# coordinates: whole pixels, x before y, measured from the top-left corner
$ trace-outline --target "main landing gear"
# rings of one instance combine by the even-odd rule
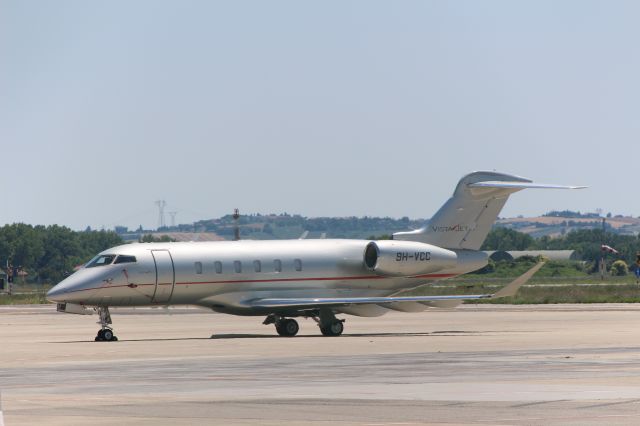
[[[314,316],[314,320],[317,322],[322,334],[325,336],[338,336],[342,334],[344,329],[344,319],[341,320],[336,318],[334,314],[331,310],[321,309],[318,317]]]
[[[274,324],[277,332],[280,336],[287,337],[292,337],[296,335],[299,330],[299,326],[297,321],[293,319],[289,318],[285,318],[274,314],[269,314],[262,324],[268,325],[269,324]]]
[[[344,325],[343,324],[345,320],[344,319],[340,320],[336,320],[324,326],[319,324],[321,332],[324,336],[338,336],[342,334],[344,329]]]
[[[312,314],[305,313],[304,316],[308,318],[311,317],[317,322],[321,332],[325,336],[338,336],[342,334],[344,329],[344,319],[337,319],[332,311],[323,309]],[[299,323],[294,319],[286,318],[276,314],[269,314],[263,322],[264,325],[274,324],[277,332],[280,336],[289,337],[295,336],[299,330]]]
[[[95,341],[116,341],[119,339],[114,335],[113,330],[111,326],[112,322],[110,314],[108,307],[97,307],[96,310],[98,312],[99,318],[98,324],[100,324],[101,328],[98,332],[96,338],[95,336]]]

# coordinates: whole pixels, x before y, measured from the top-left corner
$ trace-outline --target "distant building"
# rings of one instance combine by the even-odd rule
[[[121,234],[125,234],[129,232],[128,227],[124,226],[115,226],[114,230],[115,230],[116,233],[120,235]]]

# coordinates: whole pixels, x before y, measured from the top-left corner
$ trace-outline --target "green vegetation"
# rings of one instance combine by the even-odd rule
[[[583,262],[569,261],[548,261],[528,283],[520,289],[515,297],[509,298],[477,300],[466,301],[467,304],[486,303],[509,304],[581,303],[633,303],[640,302],[640,285],[635,283],[635,277],[626,274],[607,277],[605,284],[598,274],[589,274]],[[492,262],[482,270],[438,283],[426,285],[413,290],[406,294],[421,295],[476,294],[492,294],[532,267],[539,259],[531,257],[522,257],[513,261]]]
[[[488,301],[486,303],[531,304],[583,303],[636,303],[640,302],[640,286],[635,284],[577,285],[550,286],[526,286],[520,289],[517,295],[511,298],[496,299]]]
[[[549,261],[530,281],[531,286],[524,286],[515,299],[491,301],[491,303],[513,303],[612,302],[637,301],[639,288],[635,283],[635,276],[628,271],[635,271],[636,253],[640,252],[640,240],[638,236],[622,235],[597,229],[578,229],[556,238],[545,237],[537,238],[505,227],[496,227],[489,233],[482,250],[574,250],[583,261]],[[54,284],[99,252],[122,243],[121,238],[113,232],[87,230],[83,232],[76,232],[61,226],[34,226],[23,224],[13,224],[0,227],[0,268],[9,261],[15,270],[25,271],[27,275],[16,278],[14,291],[22,293],[10,297],[0,296],[0,303],[31,303],[28,301],[44,301],[44,292],[25,288],[24,283],[35,283],[40,290],[43,284]],[[297,238],[305,231],[309,232],[309,238],[317,238],[324,234],[328,237],[386,239],[394,232],[424,226],[423,220],[380,218],[307,218],[297,215],[246,215],[239,218],[242,238],[265,239]],[[414,290],[419,295],[429,291],[438,294],[492,293],[533,266],[539,260],[531,256],[513,260],[490,261],[484,269],[451,280]],[[230,215],[223,218],[195,223],[194,229],[212,231],[231,238],[235,223]],[[602,284],[597,268],[601,253],[600,247],[603,242],[620,251],[620,255],[606,255],[607,268],[610,272],[606,285]],[[140,235],[139,242],[171,241],[168,236],[158,237],[150,235]],[[572,212],[550,212],[549,216],[571,213],[573,217],[583,218],[593,216]]]
[[[484,250],[529,250],[534,247],[536,242],[532,236],[507,228],[494,228],[489,233],[481,249]]]
[[[498,261],[489,260],[489,264],[484,268],[478,271],[463,276],[458,279],[469,280],[476,280],[481,279],[488,280],[499,278],[516,278],[534,266],[540,259],[535,257],[527,256],[524,256],[510,261],[506,260]],[[588,273],[583,262],[569,261],[548,261],[536,274],[534,279],[541,281],[555,280],[561,278],[565,278],[583,280],[589,277]]]
[[[543,285],[526,285],[521,288],[515,297],[496,299],[470,300],[466,304],[481,304],[485,303],[502,304],[546,304],[569,303],[640,303],[640,285],[627,283],[618,284],[612,283],[610,284],[589,284]],[[460,285],[425,286],[414,290],[409,294],[420,295],[471,294],[488,294],[495,293],[503,284],[492,284]]]
[[[0,227],[0,268],[4,269],[7,261],[16,269],[27,273],[26,280],[39,283],[56,283],[73,271],[75,267],[85,263],[99,252],[116,245],[122,244],[122,239],[112,231],[97,231],[75,232],[68,228],[55,225],[46,227],[21,224],[13,224]]]
[[[582,229],[570,232],[558,238],[551,238],[547,236],[535,239],[525,234],[511,229],[501,228],[496,228],[491,231],[481,249],[484,250],[575,250],[578,257],[587,262],[587,270],[595,273],[601,254],[601,246],[603,242],[619,251],[619,255],[607,254],[607,270],[615,260],[624,260],[628,265],[635,264],[636,255],[640,250],[640,236],[634,235],[624,235],[607,232],[603,233],[602,229]]]
[[[308,238],[318,238],[323,234],[328,238],[366,238],[372,235],[390,234],[394,232],[418,228],[424,225],[425,219],[412,220],[407,217],[396,219],[392,218],[360,217],[326,217],[310,218],[298,215],[285,214],[253,215],[241,215],[238,222],[242,239],[278,239],[297,238],[306,231],[310,232]],[[233,237],[235,222],[230,214],[217,219],[199,221],[193,225],[193,230],[202,230],[215,233],[228,239]]]
[[[0,305],[12,305],[35,304],[45,304],[49,303],[46,299],[46,291],[37,291],[26,293],[14,294],[10,296],[5,294],[0,294]]]
[[[421,228],[427,223],[428,219],[411,219],[404,217],[398,219],[386,217],[308,217],[284,213],[280,214],[242,214],[238,221],[242,239],[272,239],[297,238],[305,231],[309,233],[308,238],[317,238],[324,234],[329,238],[366,238],[372,235],[381,235]],[[531,245],[534,237],[565,235],[575,230],[602,229],[602,218],[596,213],[584,213],[569,211],[553,211],[544,215],[543,221],[539,218],[505,219],[498,222],[495,228],[526,229],[528,237],[516,237],[527,238],[526,244]],[[230,240],[233,236],[235,222],[231,214],[222,217],[169,227],[165,227],[159,230],[165,232],[212,232]],[[607,214],[611,219],[605,222],[606,231],[616,234],[637,234],[640,229],[640,220],[628,217],[621,221],[614,220],[623,216]],[[141,228],[134,232],[136,238],[145,232]],[[119,227],[120,233],[127,230],[123,227]],[[510,246],[509,242],[500,242],[504,245]]]
[[[624,276],[628,274],[628,266],[625,261],[621,260],[617,260],[612,263],[611,268],[611,274],[615,276]]]
[[[573,218],[592,218],[599,219],[600,215],[597,213],[582,213],[578,211],[577,212],[568,210],[561,211],[551,211],[541,216],[546,217],[550,217]],[[606,216],[611,218],[611,212]]]
[[[167,235],[164,235],[157,237],[151,234],[146,234],[141,237],[137,240],[141,243],[145,243],[166,242],[173,242],[176,241]]]

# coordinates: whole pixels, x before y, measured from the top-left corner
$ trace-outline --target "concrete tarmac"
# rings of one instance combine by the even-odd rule
[[[94,342],[97,317],[56,313],[54,305],[42,306],[0,307],[0,387],[5,425],[243,425],[411,425],[415,424],[560,425],[640,424],[640,304],[610,304],[606,305],[552,305],[542,306],[468,305],[452,310],[429,310],[423,313],[394,313],[378,318],[347,317],[344,336],[323,338],[313,320],[300,319],[300,335],[291,339],[276,336],[273,326],[261,326],[262,318],[225,316],[197,309],[163,309],[111,310],[118,342]]]

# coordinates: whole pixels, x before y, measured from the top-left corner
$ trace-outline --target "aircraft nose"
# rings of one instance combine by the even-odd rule
[[[47,300],[58,303],[59,302],[64,302],[64,294],[68,292],[63,288],[62,288],[60,284],[58,284],[49,290],[46,295]]]
[[[81,302],[86,298],[92,296],[94,284],[96,277],[91,271],[85,271],[81,270],[63,280],[52,288],[47,293],[47,299],[53,302],[59,303],[63,303],[67,302],[72,303],[77,303]]]

